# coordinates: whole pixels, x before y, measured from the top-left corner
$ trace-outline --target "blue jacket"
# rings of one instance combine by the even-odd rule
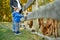
[[[14,12],[12,13],[13,19],[13,21],[16,22],[20,22],[20,19],[25,16],[23,16],[23,15],[18,12]]]

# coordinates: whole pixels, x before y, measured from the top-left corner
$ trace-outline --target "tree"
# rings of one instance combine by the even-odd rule
[[[38,2],[39,6],[46,5],[46,4],[54,1],[55,0],[38,0]]]

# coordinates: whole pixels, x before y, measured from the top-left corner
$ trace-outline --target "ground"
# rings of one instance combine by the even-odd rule
[[[21,35],[16,35],[13,33],[12,32],[11,27],[11,23],[5,24],[7,23],[0,23],[0,40],[34,40],[33,36],[32,35],[28,30],[23,30],[25,29],[21,30],[22,35],[21,33]]]
[[[35,40],[34,36],[36,35],[34,35],[28,30],[24,29],[20,29],[20,30],[22,34],[20,35],[16,35],[12,32],[11,27],[12,29],[12,23],[10,22],[0,22],[0,40]],[[42,40],[41,36],[39,39],[40,40]]]
[[[11,27],[12,29],[12,23],[10,22],[5,23],[7,22],[0,22],[0,40],[35,40],[34,35],[28,30],[24,29],[20,29],[20,30],[22,34],[18,35],[16,35],[12,32]],[[42,37],[39,37],[39,40],[45,40],[47,39],[43,39]],[[59,38],[59,40],[60,40],[60,39]]]

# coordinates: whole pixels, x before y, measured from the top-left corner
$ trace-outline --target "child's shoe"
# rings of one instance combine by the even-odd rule
[[[22,33],[18,31],[14,33],[16,34],[14,35],[18,35]]]

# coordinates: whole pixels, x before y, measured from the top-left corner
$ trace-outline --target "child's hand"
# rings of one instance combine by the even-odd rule
[[[23,21],[26,19],[22,18],[19,20]]]
[[[27,16],[24,17],[26,22],[27,19]]]
[[[21,23],[24,23],[24,21],[21,21]]]

